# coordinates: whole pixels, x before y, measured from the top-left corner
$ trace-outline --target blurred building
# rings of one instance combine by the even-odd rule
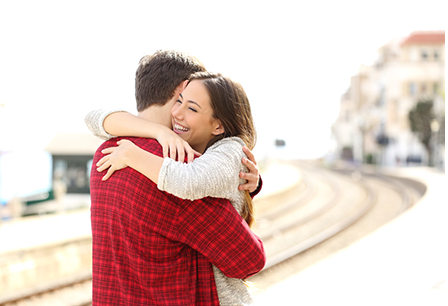
[[[94,153],[102,142],[102,140],[96,138],[89,133],[57,133],[44,149],[51,154],[52,160],[52,173],[53,183],[62,182],[66,187],[66,193],[90,194],[89,184],[91,167]]]
[[[337,143],[336,151],[340,158],[360,163],[373,163],[389,166],[398,166],[413,163],[427,164],[429,157],[425,148],[411,131],[408,114],[418,101],[424,99],[434,100],[434,109],[435,119],[432,125],[434,137],[432,141],[435,164],[440,165],[444,163],[444,123],[445,103],[444,99],[445,77],[445,31],[436,32],[415,32],[404,38],[394,39],[379,49],[377,60],[373,66],[361,66],[357,75],[352,77],[349,89],[341,97],[339,115],[332,128],[334,137]]]
[[[56,133],[43,150],[13,150],[0,152],[0,207],[15,199],[23,202],[26,207],[49,200],[57,199],[67,194],[88,195],[90,192],[89,179],[94,152],[103,141],[96,138],[89,133]]]

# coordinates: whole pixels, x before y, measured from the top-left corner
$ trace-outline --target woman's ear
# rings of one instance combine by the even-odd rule
[[[225,130],[220,120],[216,119],[216,124],[213,131],[212,130],[212,134],[216,136],[217,135],[223,134],[225,131]]]

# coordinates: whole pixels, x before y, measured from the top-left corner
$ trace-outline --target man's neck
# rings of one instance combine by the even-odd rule
[[[170,109],[167,105],[161,106],[157,105],[153,105],[142,111],[138,113],[138,117],[142,118],[149,121],[166,126],[170,128],[171,128],[171,118]]]

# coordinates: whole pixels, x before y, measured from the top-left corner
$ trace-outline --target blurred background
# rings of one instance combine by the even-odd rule
[[[447,4],[440,0],[414,1],[267,1],[71,1],[20,1],[0,1],[0,215],[4,225],[26,215],[36,215],[85,207],[89,194],[89,172],[94,151],[101,141],[91,136],[84,123],[84,117],[89,111],[99,108],[120,108],[135,114],[134,75],[140,58],[159,49],[176,49],[190,53],[202,61],[208,70],[227,74],[242,84],[250,100],[258,134],[258,142],[254,152],[262,167],[272,161],[305,160],[331,166],[342,162],[350,167],[364,165],[387,168],[428,167],[442,173],[445,168],[445,33]],[[0,248],[9,242],[2,241]]]

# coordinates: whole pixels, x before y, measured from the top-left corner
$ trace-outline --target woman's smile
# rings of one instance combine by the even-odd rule
[[[174,132],[178,134],[184,133],[189,131],[189,129],[181,125],[176,122],[174,122],[173,129]]]

